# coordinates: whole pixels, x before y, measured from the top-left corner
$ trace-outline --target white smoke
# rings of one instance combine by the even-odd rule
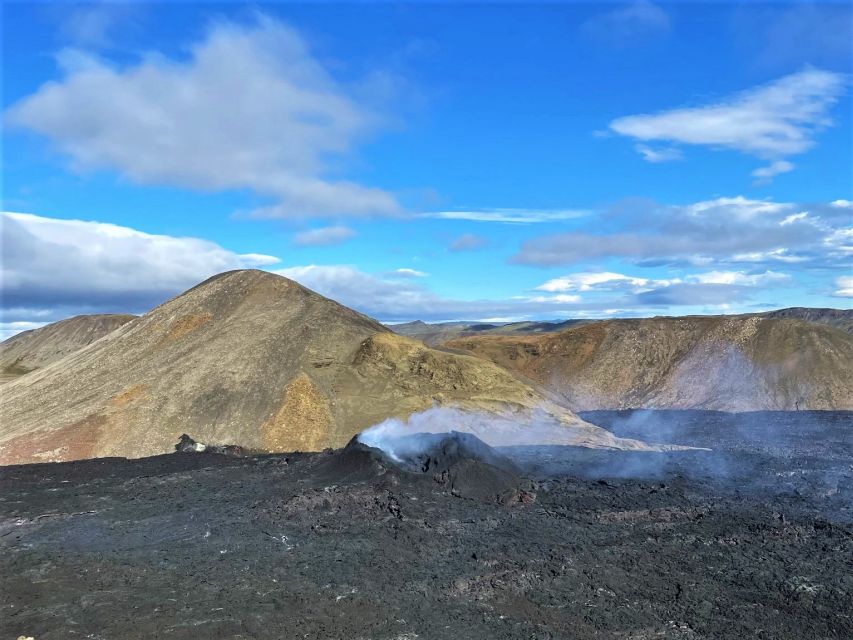
[[[424,411],[413,414],[406,420],[389,418],[363,431],[358,438],[363,444],[380,449],[393,459],[399,461],[404,457],[415,455],[424,450],[435,441],[431,437],[417,438],[415,434],[436,434],[449,433],[453,431],[472,434],[491,447],[542,445],[570,445],[578,443],[576,430],[541,410],[522,413],[490,413],[478,411],[468,411],[457,408],[435,406]]]

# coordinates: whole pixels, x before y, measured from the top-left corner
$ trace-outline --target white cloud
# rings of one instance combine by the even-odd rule
[[[825,247],[833,254],[842,257],[853,256],[853,227],[834,230],[824,241]]]
[[[666,206],[646,201],[629,201],[601,214],[596,221],[606,220],[613,231],[607,233],[594,228],[547,235],[524,241],[519,252],[510,259],[513,263],[543,266],[569,265],[606,258],[619,258],[643,266],[687,264],[702,267],[741,263],[804,263],[832,266],[840,255],[847,253],[853,243],[845,225],[849,223],[837,208],[823,204],[802,205],[737,197],[718,198],[679,206]]]
[[[792,165],[783,161],[785,157],[805,152],[813,146],[815,133],[831,125],[830,110],[845,91],[848,79],[842,74],[813,68],[809,68],[705,106],[679,108],[652,114],[633,115],[615,119],[609,124],[611,131],[645,142],[655,141],[708,146],[714,149],[728,148],[771,161],[770,166],[755,170],[756,177],[767,180],[780,173],[791,170]]]
[[[576,293],[556,291],[551,295],[526,295],[494,300],[461,300],[444,297],[414,282],[366,273],[351,265],[309,265],[279,269],[274,272],[298,281],[305,286],[337,301],[385,322],[407,321],[417,319],[432,321],[504,319],[519,320],[534,317],[566,318],[571,317],[592,317],[618,308],[629,314],[637,314],[652,308],[658,309],[675,306],[713,305],[730,304],[747,299],[757,291],[760,278],[753,279],[756,286],[749,285],[749,276],[743,273],[739,283],[733,284],[714,281],[725,279],[724,275],[708,276],[709,282],[701,282],[695,277],[686,282],[678,280],[646,280],[646,286],[621,290],[601,285],[601,289],[591,288],[589,299]]]
[[[758,168],[752,171],[751,174],[756,180],[756,184],[765,184],[772,180],[775,176],[792,171],[794,168],[794,164],[785,160],[777,160],[766,166]]]
[[[279,269],[274,272],[293,279],[309,288],[350,307],[386,322],[405,321],[419,319],[431,321],[472,320],[500,317],[523,319],[533,315],[570,315],[579,301],[577,296],[570,295],[550,297],[522,297],[500,300],[462,300],[443,297],[412,281],[393,277],[385,278],[364,272],[351,265],[308,265]]]
[[[830,204],[833,208],[846,209],[853,208],[853,202],[843,199],[839,199],[831,202]]]
[[[299,232],[294,235],[294,243],[301,246],[327,246],[340,244],[357,235],[354,230],[344,226],[331,226]]]
[[[443,211],[423,213],[419,217],[456,220],[514,224],[524,224],[552,222],[578,218],[589,215],[590,211],[577,209],[555,210],[522,209],[514,208],[502,208],[500,209],[464,210],[452,211]]]
[[[409,268],[401,268],[391,271],[389,275],[406,278],[421,278],[429,276],[429,274],[425,272]]]
[[[746,198],[741,196],[721,197],[714,199],[696,202],[685,207],[684,212],[692,218],[720,219],[727,220],[748,221],[760,218],[769,218],[790,210],[794,206],[789,203],[779,203],[766,200],[758,200]]]
[[[582,299],[580,295],[572,294],[557,294],[550,296],[541,296],[523,297],[518,299],[530,302],[556,304],[573,304],[581,302]]]
[[[740,271],[712,271],[707,273],[695,274],[686,279],[703,284],[724,284],[754,287],[765,286],[791,281],[790,275],[766,270],[764,273],[750,274]]]
[[[578,291],[586,291],[617,288],[624,285],[629,285],[633,287],[643,287],[649,284],[649,279],[633,277],[613,272],[583,272],[563,276],[552,279],[536,287],[536,289],[549,292]]]
[[[789,215],[783,219],[780,223],[781,226],[785,226],[797,222],[807,220],[809,216],[807,212],[802,212],[798,213]]]
[[[836,279],[835,283],[838,288],[834,293],[835,296],[840,297],[846,297],[853,298],[853,276],[843,276]]]
[[[205,40],[192,46],[187,61],[151,53],[134,66],[121,68],[78,54],[62,80],[42,85],[36,92],[13,105],[6,113],[8,123],[33,130],[50,138],[78,170],[114,169],[140,184],[163,184],[202,190],[250,189],[277,202],[254,213],[260,217],[287,217],[397,214],[401,209],[392,195],[383,191],[328,177],[330,161],[348,156],[360,140],[376,130],[382,121],[378,114],[350,97],[345,87],[335,81],[311,53],[298,32],[279,22],[261,16],[252,28],[219,21],[209,31]]]
[[[667,148],[660,148],[656,149],[646,145],[638,144],[635,148],[643,157],[647,161],[653,163],[660,163],[683,159],[683,155],[680,149],[671,147]]]
[[[659,294],[667,290],[689,287],[688,291],[694,296],[699,290],[693,285],[728,285],[734,287],[765,287],[790,281],[789,275],[771,271],[755,274],[738,271],[713,271],[666,279],[659,279],[635,277],[613,272],[583,272],[566,275],[549,280],[535,288],[538,290],[552,292],[576,291],[598,293],[624,292],[639,295],[655,292]]]
[[[792,264],[800,263],[809,261],[811,257],[800,255],[791,255],[789,251],[785,248],[768,251],[736,254],[728,258],[727,262],[734,263],[754,263],[777,262]]]
[[[256,253],[238,254],[209,241],[197,238],[156,235],[117,225],[88,221],[55,219],[28,214],[2,213],[2,282],[4,315],[11,320],[20,320],[21,308],[45,310],[66,307],[92,311],[144,311],[212,275],[227,270],[271,265],[279,262],[278,258]]]

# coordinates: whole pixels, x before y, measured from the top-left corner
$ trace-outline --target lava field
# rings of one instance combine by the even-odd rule
[[[354,442],[344,449],[311,454],[244,456],[184,452],[136,460],[106,459],[0,468],[0,638],[30,636],[37,640],[153,638],[198,639],[277,638],[406,639],[513,638],[696,639],[739,638],[852,638],[853,630],[853,413],[807,412],[738,414],[669,411],[665,412],[596,412],[583,415],[620,435],[714,449],[664,453],[604,451],[563,447],[488,448],[473,437],[432,438],[427,452],[395,463],[378,451]]]

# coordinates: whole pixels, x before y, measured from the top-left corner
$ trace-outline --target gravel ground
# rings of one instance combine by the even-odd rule
[[[31,636],[38,640],[77,638],[340,638],[344,639],[575,638],[639,639],[654,638],[853,638],[852,414],[822,413],[733,415],[701,412],[595,413],[621,435],[648,437],[666,424],[670,441],[717,450],[667,454],[630,454],[559,448],[505,450],[534,480],[519,480],[517,493],[492,500],[431,475],[404,473],[366,450],[237,458],[211,454],[176,454],[137,460],[110,459],[0,468],[0,639]],[[468,461],[464,477],[476,484],[483,476],[478,461]]]

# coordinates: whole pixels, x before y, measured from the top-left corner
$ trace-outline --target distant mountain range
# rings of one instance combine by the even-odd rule
[[[549,321],[528,321],[504,323],[485,323],[477,321],[460,321],[437,323],[427,323],[420,321],[388,325],[395,332],[417,338],[434,347],[456,338],[480,335],[510,335],[547,333],[602,320],[578,319]],[[743,314],[744,318],[751,315],[763,317],[796,319],[823,324],[840,329],[853,334],[853,310],[846,310],[827,308],[813,308],[793,307],[778,310],[751,314]]]
[[[16,335],[0,344],[0,371],[7,382],[0,389],[0,464],[116,455],[134,457],[169,451],[183,432],[208,443],[232,443],[264,451],[313,450],[343,445],[356,433],[389,417],[403,418],[437,404],[494,413],[542,411],[566,426],[565,443],[632,448],[643,444],[619,439],[575,416],[571,411],[628,408],[698,408],[737,411],[765,409],[853,409],[853,310],[794,308],[748,315],[505,323],[462,322],[431,324],[416,322],[388,327],[282,277],[255,269],[221,273],[140,317],[125,315],[79,316]]]

